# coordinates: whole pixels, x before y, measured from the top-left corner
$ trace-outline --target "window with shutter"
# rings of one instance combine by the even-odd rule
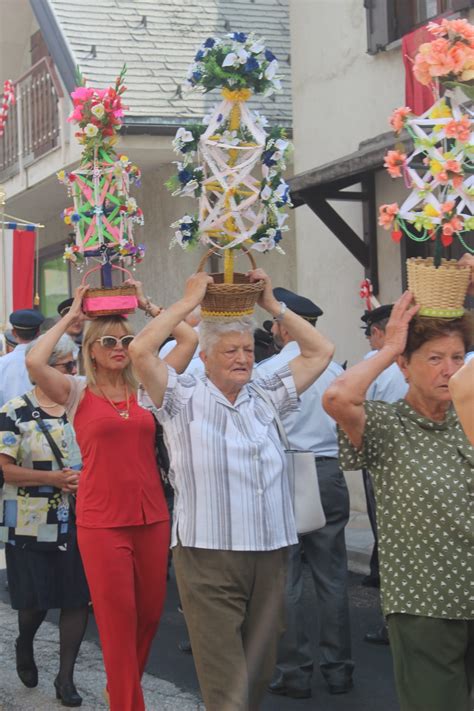
[[[430,20],[441,15],[457,12],[474,8],[474,0],[364,0],[364,6],[366,10],[368,42],[368,54],[374,54],[385,49],[388,44],[400,38],[415,28],[424,24]]]

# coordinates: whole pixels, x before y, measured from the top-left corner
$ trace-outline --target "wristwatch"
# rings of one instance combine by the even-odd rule
[[[280,302],[280,310],[279,314],[273,317],[273,320],[277,322],[281,322],[282,321],[284,316],[287,309],[287,306],[285,302],[281,301]]]

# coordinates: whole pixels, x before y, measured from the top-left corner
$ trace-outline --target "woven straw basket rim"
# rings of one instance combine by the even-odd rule
[[[206,319],[214,318],[221,319],[233,319],[252,314],[256,303],[265,285],[264,281],[251,282],[246,274],[238,272],[233,272],[234,283],[224,283],[224,273],[213,273],[209,274],[214,278],[214,283],[208,285],[205,296],[201,304],[201,316]],[[211,255],[216,253],[216,249],[210,249],[200,260],[197,271],[203,271],[205,263]],[[248,250],[241,251],[248,256],[252,266],[252,270],[256,268],[255,260]]]
[[[440,267],[436,268],[432,257],[426,258],[415,257],[407,259],[408,289],[413,293],[415,302],[421,306],[418,315],[427,317],[446,318],[456,318],[462,316],[464,312],[464,303],[469,285],[471,272],[470,267],[461,265],[455,260],[442,259]]]

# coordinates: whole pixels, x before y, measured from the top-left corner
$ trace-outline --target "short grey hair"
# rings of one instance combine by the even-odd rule
[[[239,319],[231,320],[220,320],[206,319],[201,322],[199,328],[199,350],[208,353],[212,350],[215,345],[222,336],[228,333],[248,333],[253,337],[256,326],[254,319],[250,315]]]
[[[75,359],[77,357],[78,347],[70,336],[64,333],[59,339],[54,348],[48,361],[48,365],[53,366],[61,359],[71,353]],[[28,345],[25,351],[26,355],[43,337],[44,339],[44,334]]]

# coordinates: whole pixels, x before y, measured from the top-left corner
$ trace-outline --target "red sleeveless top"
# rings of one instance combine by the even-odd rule
[[[123,419],[108,401],[96,395],[86,388],[84,396],[78,407],[74,420],[74,428],[82,456],[83,464],[78,491],[76,511],[78,525],[91,528],[101,528],[131,526],[155,523],[170,520],[156,461],[154,448],[155,438],[155,423],[153,415],[139,406],[134,395],[129,396],[129,419]],[[126,409],[126,402],[115,403],[117,409]]]

